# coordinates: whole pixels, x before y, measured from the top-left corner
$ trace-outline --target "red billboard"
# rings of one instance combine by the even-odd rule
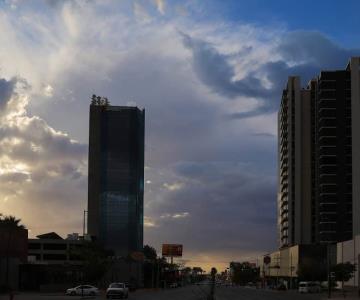
[[[162,247],[162,256],[173,257],[182,257],[183,245],[179,244],[163,244]]]

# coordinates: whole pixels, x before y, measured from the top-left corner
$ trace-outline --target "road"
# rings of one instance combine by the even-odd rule
[[[216,287],[216,300],[297,300],[313,300],[326,299],[326,295],[321,295],[317,294],[311,295],[301,295],[294,291],[274,291],[257,289],[234,287]],[[198,286],[194,285],[181,288],[155,291],[148,290],[138,291],[129,295],[129,300],[206,300],[206,296],[209,288],[208,286]],[[58,294],[57,295],[29,293],[25,294],[23,293],[15,296],[14,300],[77,300],[82,298],[76,296],[72,297]],[[93,299],[95,300],[106,299],[104,295],[96,297],[87,297],[88,300]],[[8,296],[0,296],[0,300],[8,300]]]

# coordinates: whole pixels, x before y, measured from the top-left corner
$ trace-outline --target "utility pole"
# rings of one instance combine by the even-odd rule
[[[328,299],[332,298],[331,297],[331,266],[330,251],[331,253],[330,248],[330,243],[328,243],[327,246],[327,255],[328,271]]]
[[[291,291],[292,287],[292,272],[293,271],[292,267],[293,269],[292,264],[292,254],[290,251],[290,282],[289,286]]]
[[[85,240],[86,226],[86,216],[87,210],[84,210],[83,221],[83,240]]]
[[[160,259],[158,259],[157,262],[157,275],[156,273],[157,277],[157,282],[156,287],[159,288],[160,286],[159,287],[160,279]]]
[[[213,267],[211,270],[211,278],[210,295],[208,296],[208,300],[215,300],[215,276],[217,272],[216,268]]]
[[[357,266],[358,278],[358,295],[360,298],[360,253],[358,256]]]

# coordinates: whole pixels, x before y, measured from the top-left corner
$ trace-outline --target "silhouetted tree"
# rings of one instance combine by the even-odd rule
[[[70,250],[70,255],[75,257],[83,262],[83,280],[87,282],[95,284],[102,279],[110,267],[110,263],[109,258],[113,255],[112,251],[105,250],[101,245],[95,242],[84,241],[81,247],[74,248]]]
[[[334,265],[331,269],[332,272],[334,272],[334,280],[337,281],[341,281],[342,283],[342,289],[344,289],[344,282],[348,281],[353,277],[356,270],[356,269],[355,265],[349,262],[345,262],[347,263],[341,263]]]
[[[145,261],[143,265],[144,281],[145,288],[146,287],[154,287],[155,283],[155,278],[157,278],[158,266],[157,254],[156,249],[148,245],[143,246],[143,253],[145,257]]]
[[[151,260],[156,260],[157,258],[157,253],[155,249],[155,248],[152,247],[148,245],[145,245],[143,249],[143,252],[146,259]]]

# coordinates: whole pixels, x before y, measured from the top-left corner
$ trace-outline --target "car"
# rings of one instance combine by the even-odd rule
[[[66,290],[66,294],[69,295],[73,296],[78,295],[87,295],[94,296],[99,294],[99,289],[96,287],[89,285],[80,285],[73,288],[70,288]]]
[[[286,291],[287,289],[286,285],[282,283],[280,284],[276,287],[276,290],[281,291]]]
[[[178,286],[179,285],[175,282],[172,283],[168,286],[171,288],[177,288]]]
[[[255,288],[256,286],[253,282],[249,282],[244,286],[247,288]]]
[[[107,299],[124,298],[128,298],[129,294],[129,290],[125,283],[111,283],[106,291],[106,297]]]
[[[320,284],[316,282],[309,281],[309,282],[304,281],[299,283],[299,293],[320,293],[322,289]]]

